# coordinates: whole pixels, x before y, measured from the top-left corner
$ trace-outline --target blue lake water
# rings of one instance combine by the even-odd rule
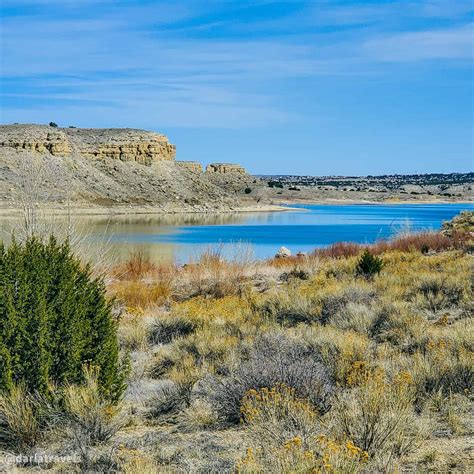
[[[339,241],[350,241],[362,243],[368,243],[409,230],[414,231],[439,229],[443,221],[450,219],[463,210],[474,210],[474,204],[417,204],[415,205],[297,205],[298,209],[285,212],[259,213],[244,213],[228,215],[176,216],[147,217],[119,219],[100,224],[94,224],[98,236],[100,229],[107,234],[113,247],[121,254],[128,253],[133,247],[146,247],[155,258],[183,261],[196,256],[205,249],[217,246],[223,247],[225,253],[231,253],[243,243],[250,245],[256,258],[272,257],[281,246],[288,247],[292,252],[307,251]]]

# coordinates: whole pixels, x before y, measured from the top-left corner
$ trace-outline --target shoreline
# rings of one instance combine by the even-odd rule
[[[41,205],[36,208],[38,212],[48,216],[65,216],[69,215],[80,216],[111,216],[144,215],[169,215],[192,214],[219,214],[252,213],[283,212],[301,210],[301,207],[290,207],[294,205],[362,205],[412,205],[463,204],[474,205],[474,200],[461,200],[457,201],[437,200],[397,200],[373,201],[357,199],[316,199],[312,200],[284,200],[277,204],[248,205],[227,209],[211,209],[207,208],[201,209],[165,209],[161,207],[149,206],[86,206],[56,207],[51,203],[47,205]],[[4,207],[0,206],[0,217],[14,218],[22,215],[22,208],[13,206]]]
[[[94,207],[80,206],[71,206],[71,208],[55,207],[51,204],[44,206],[41,205],[37,207],[37,212],[48,216],[106,216],[149,215],[212,214],[256,213],[265,212],[283,212],[299,209],[284,205],[271,205],[273,204],[250,206],[244,206],[228,209],[186,209],[182,210],[172,209],[164,209],[160,207],[146,206],[111,206],[107,207],[103,206]],[[12,206],[10,207],[0,207],[0,217],[19,217],[23,212],[21,208]]]
[[[416,205],[439,204],[469,204],[474,205],[474,200],[459,200],[455,201],[441,200],[404,200],[392,199],[381,201],[375,201],[359,199],[333,199],[330,198],[326,199],[302,200],[282,201],[285,205],[305,204],[314,205],[312,204],[325,205],[403,205],[412,204]]]

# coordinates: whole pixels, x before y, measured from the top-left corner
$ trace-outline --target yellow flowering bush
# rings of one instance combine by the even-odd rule
[[[298,397],[293,388],[280,384],[274,387],[248,391],[244,398],[241,409],[242,421],[246,426],[254,445],[249,448],[237,465],[238,472],[355,472],[369,460],[368,454],[349,440],[338,442],[322,433],[324,427],[318,414],[309,401]]]

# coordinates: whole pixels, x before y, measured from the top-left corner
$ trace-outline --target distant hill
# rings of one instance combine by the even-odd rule
[[[84,206],[150,206],[167,212],[221,210],[229,210],[240,206],[238,195],[243,194],[248,182],[255,181],[240,165],[224,164],[212,164],[205,173],[197,162],[180,162],[175,160],[176,148],[164,134],[134,129],[94,129],[64,128],[42,125],[2,125],[0,129],[0,204],[14,206],[25,199],[32,199],[36,202],[64,204],[70,202]]]
[[[248,174],[241,165],[229,163],[211,163],[204,168],[197,161],[176,161],[176,148],[165,135],[154,132],[132,129],[95,129],[65,128],[43,125],[16,125],[0,125],[0,208],[20,208],[25,202],[45,204],[53,208],[105,208],[118,211],[132,208],[131,212],[206,212],[248,209],[274,209],[274,204],[302,202],[344,203],[357,202],[444,202],[473,201],[474,173],[456,174],[407,175],[352,177],[337,176],[321,177],[272,175],[255,177]]]

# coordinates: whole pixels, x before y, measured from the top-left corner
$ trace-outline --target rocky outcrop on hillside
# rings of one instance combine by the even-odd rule
[[[54,156],[64,156],[79,155],[85,158],[101,160],[107,158],[136,162],[149,165],[156,161],[169,160],[175,160],[175,146],[170,144],[166,136],[157,133],[130,129],[95,129],[57,128],[49,126],[33,125],[8,125],[0,127],[0,146],[12,148],[16,150],[26,150],[38,153],[48,152]]]
[[[183,168],[197,173],[201,173],[203,172],[203,168],[201,163],[194,161],[176,161],[177,165]]]
[[[206,173],[212,173],[227,174],[231,173],[242,174],[247,174],[245,168],[240,165],[236,164],[226,163],[212,163],[206,166]]]
[[[52,203],[59,205],[69,203],[84,207],[150,206],[155,210],[165,212],[199,212],[215,210],[232,210],[240,207],[245,199],[249,205],[249,200],[244,196],[243,189],[253,178],[237,165],[213,165],[211,172],[203,172],[201,163],[191,161],[183,162],[175,160],[176,149],[163,134],[131,129],[94,129],[62,128],[40,125],[0,125],[0,206],[16,207],[26,199],[36,203]]]

